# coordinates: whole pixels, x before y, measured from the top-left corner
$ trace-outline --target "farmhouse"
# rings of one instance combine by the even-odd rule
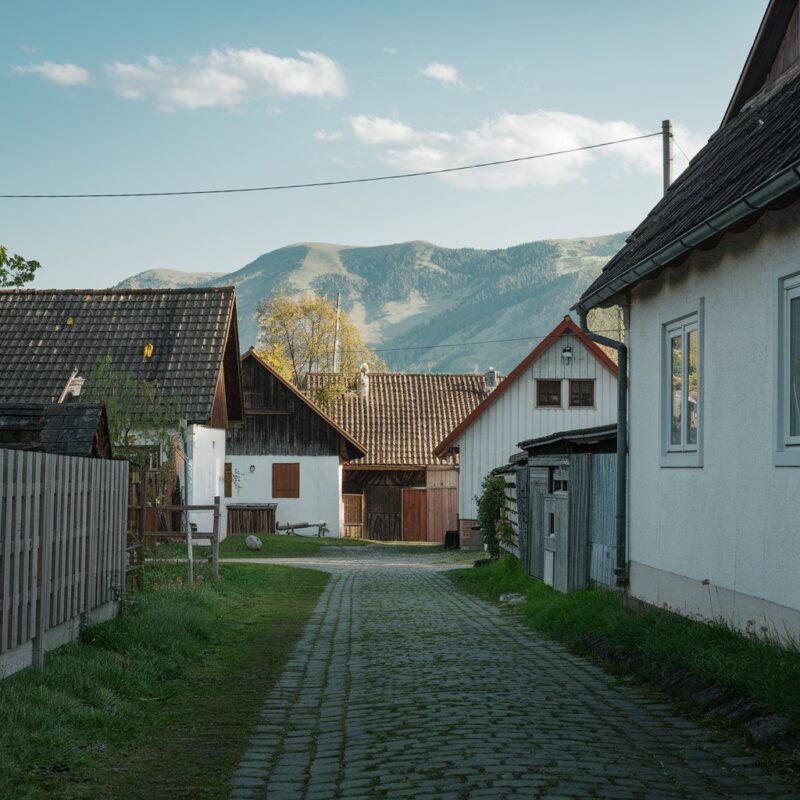
[[[357,392],[347,391],[326,408],[332,419],[367,450],[366,455],[345,465],[343,473],[343,491],[346,535],[375,539],[444,542],[446,533],[457,530],[458,473],[453,455],[438,456],[434,451],[437,442],[475,408],[485,395],[486,388],[484,376],[474,374],[448,374],[368,373],[362,370]],[[331,376],[311,373],[307,378],[305,390],[312,393],[330,383]]]
[[[331,536],[341,536],[343,520],[342,491],[342,465],[354,459],[364,457],[367,451],[314,403],[282,377],[251,349],[241,359],[244,412],[244,426],[228,429],[224,481],[224,502],[227,507],[228,533],[272,533],[276,518],[279,523],[325,522]]]
[[[458,507],[461,543],[480,544],[475,496],[480,495],[482,479],[499,465],[503,465],[521,441],[549,435],[558,431],[595,427],[615,422],[617,409],[616,364],[598,345],[591,341],[570,317],[566,316],[468,415],[439,441],[434,452],[437,457],[444,458],[459,454],[459,486]]]
[[[215,495],[222,495],[226,427],[242,423],[242,408],[235,292],[232,286],[212,289],[136,290],[0,290],[0,362],[3,366],[3,379],[0,383],[0,402],[46,404],[74,402],[92,369],[106,358],[112,370],[131,373],[139,380],[156,382],[162,396],[179,402],[186,426],[174,434],[182,436],[187,465],[182,480],[187,504],[211,504]],[[202,530],[210,530],[210,521],[203,516],[207,512],[193,512],[192,520]],[[157,463],[161,453],[154,452],[151,458]]]
[[[778,635],[800,635],[800,551],[797,534],[800,517],[800,66],[800,27],[798,1],[771,1],[720,127],[578,302],[580,312],[616,302],[629,309],[630,373],[629,592],[639,598],[686,613]]]

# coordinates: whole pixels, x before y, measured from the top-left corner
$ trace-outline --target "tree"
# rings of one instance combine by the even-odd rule
[[[0,288],[21,287],[32,280],[36,271],[40,268],[39,262],[32,260],[27,260],[19,254],[9,255],[6,247],[0,244]]]
[[[310,372],[338,373],[344,376],[354,375],[362,362],[367,361],[373,369],[379,371],[386,368],[385,362],[365,344],[358,330],[344,311],[340,311],[338,333],[336,333],[336,309],[330,301],[311,292],[307,292],[298,297],[281,294],[263,300],[257,307],[256,312],[259,330],[258,337],[258,354],[284,377],[299,386],[304,375]],[[334,366],[334,337],[337,342],[337,364]]]

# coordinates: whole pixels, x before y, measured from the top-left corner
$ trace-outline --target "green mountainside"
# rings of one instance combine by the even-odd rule
[[[626,233],[569,240],[545,240],[503,249],[444,248],[422,241],[371,247],[357,247],[314,243],[292,245],[264,254],[239,270],[224,274],[150,270],[123,281],[118,287],[162,287],[235,285],[237,292],[241,349],[246,349],[256,341],[255,308],[260,300],[278,291],[299,292],[309,289],[332,298],[340,291],[343,305],[372,347],[380,349],[391,369],[433,371],[485,371],[490,365],[507,372],[562,318],[612,255],[624,244]],[[420,347],[499,339],[527,339],[522,341],[424,349]]]

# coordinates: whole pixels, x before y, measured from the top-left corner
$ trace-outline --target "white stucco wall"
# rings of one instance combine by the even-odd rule
[[[778,330],[777,305],[780,278],[800,271],[800,211],[795,207],[779,212],[771,212],[744,234],[728,234],[714,251],[696,254],[684,265],[634,289],[630,318],[630,527],[631,593],[648,601],[706,617],[722,617],[743,628],[751,620],[784,633],[786,628],[800,634],[800,467],[776,466],[775,408]],[[674,311],[697,305],[702,297],[704,307],[701,366],[702,415],[702,467],[660,467],[661,359],[662,324]]]
[[[225,499],[225,503],[277,503],[276,518],[278,523],[313,522],[322,520],[327,523],[331,536],[340,536],[343,527],[341,495],[342,470],[337,456],[248,456],[229,456],[227,460],[231,463],[233,476],[232,497]],[[272,498],[272,463],[300,463],[300,498]],[[317,532],[315,528],[297,532],[314,536]]]
[[[187,505],[202,505],[213,504],[214,496],[223,496],[223,485],[225,454],[225,430],[198,425],[189,425],[187,432],[188,466]],[[198,532],[211,532],[213,523],[213,512],[190,512],[189,521],[196,524]],[[223,507],[220,523],[221,535],[223,539],[226,531],[226,519]]]
[[[566,334],[549,348],[459,438],[459,514],[462,519],[475,519],[477,515],[475,496],[479,494],[481,481],[493,469],[507,463],[509,457],[518,450],[518,442],[561,431],[616,423],[617,395],[616,377],[593,356],[576,336]],[[569,379],[595,379],[595,408],[569,408]],[[562,408],[536,408],[536,379],[558,379],[562,381]],[[573,356],[570,365],[562,364],[561,350],[568,345],[572,347]]]

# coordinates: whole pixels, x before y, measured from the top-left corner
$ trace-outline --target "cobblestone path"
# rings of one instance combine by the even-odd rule
[[[418,800],[484,798],[639,798],[800,797],[797,790],[764,770],[745,751],[716,732],[676,715],[671,706],[638,689],[617,683],[596,666],[535,635],[506,612],[458,592],[437,570],[448,565],[440,561],[421,568],[393,565],[391,559],[350,553],[316,561],[334,573],[283,675],[264,704],[262,717],[232,783],[232,798],[300,799],[414,798]]]

